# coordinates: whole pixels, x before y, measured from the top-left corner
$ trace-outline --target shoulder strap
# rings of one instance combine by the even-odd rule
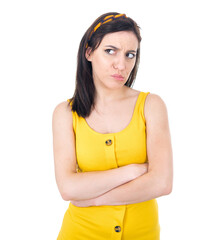
[[[145,102],[147,95],[151,92],[141,92],[141,96],[139,106],[139,111],[142,118],[145,124],[146,120],[145,122],[144,110]]]

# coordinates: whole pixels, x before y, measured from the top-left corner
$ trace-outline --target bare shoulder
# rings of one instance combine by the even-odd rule
[[[58,137],[56,138],[60,138],[63,139],[62,135],[64,135],[65,137],[66,133],[68,138],[69,136],[69,135],[73,134],[73,119],[72,114],[71,107],[67,101],[62,101],[64,102],[59,103],[54,109],[52,117],[52,125],[53,135],[55,139],[57,135]]]
[[[158,95],[153,93],[149,93],[146,98],[144,108],[144,114],[146,121],[150,121],[154,119],[160,119],[167,118],[167,108],[165,103],[163,99]]]
[[[71,112],[71,108],[68,102],[69,101],[64,101],[56,105],[56,107],[54,109],[53,113],[64,112]]]
[[[59,121],[72,121],[72,113],[71,108],[68,102],[69,101],[64,101],[60,103],[54,108],[52,119],[53,119],[53,123],[59,123]]]

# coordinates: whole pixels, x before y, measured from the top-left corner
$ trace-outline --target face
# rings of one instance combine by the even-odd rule
[[[136,60],[136,56],[138,45],[138,41],[136,36],[133,32],[129,31],[122,31],[120,32],[112,33],[105,35],[101,43],[97,49],[90,53],[90,49],[87,50],[86,55],[87,60],[91,62],[92,66],[93,74],[93,78],[95,86],[99,86],[109,88],[118,88],[123,86],[126,82],[131,72],[135,65]]]

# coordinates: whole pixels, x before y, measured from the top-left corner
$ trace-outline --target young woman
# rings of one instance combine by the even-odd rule
[[[53,143],[56,181],[58,188],[63,199],[71,202],[65,214],[57,240],[103,240],[119,239],[128,240],[160,240],[160,228],[158,214],[158,207],[156,198],[168,194],[172,191],[173,172],[172,159],[172,151],[167,112],[165,103],[158,95],[147,92],[132,89],[138,67],[140,55],[140,45],[141,39],[139,27],[132,19],[123,14],[112,12],[100,16],[85,33],[79,46],[76,81],[76,87],[73,97],[57,105],[53,113]]]

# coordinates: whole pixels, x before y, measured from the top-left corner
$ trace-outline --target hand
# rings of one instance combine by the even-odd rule
[[[143,163],[145,164],[133,164],[135,168],[135,174],[136,178],[139,177],[148,172],[148,163]]]
[[[94,197],[94,199],[80,200],[71,200],[70,202],[74,205],[78,207],[85,207],[96,206],[95,199]]]

